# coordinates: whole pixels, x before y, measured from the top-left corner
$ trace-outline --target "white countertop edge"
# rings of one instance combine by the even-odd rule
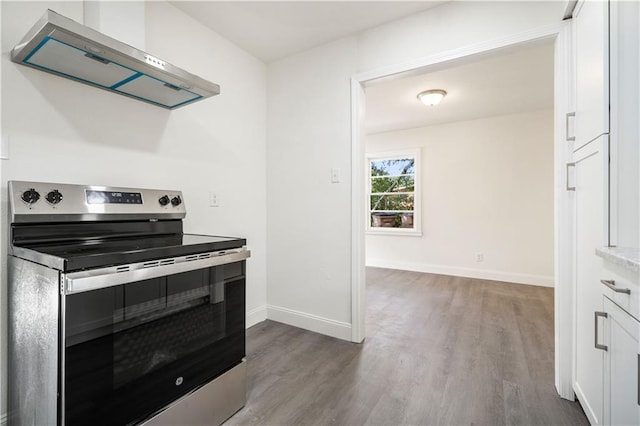
[[[640,272],[640,248],[618,247],[603,247],[596,249],[596,255],[604,259],[605,260],[623,267],[634,272]]]

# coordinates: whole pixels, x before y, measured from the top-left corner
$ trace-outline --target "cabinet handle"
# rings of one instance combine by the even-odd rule
[[[617,293],[620,293],[631,294],[631,290],[628,288],[620,288],[615,285],[615,281],[613,280],[601,280],[601,283],[612,290]]]
[[[567,163],[566,166],[566,190],[569,191],[575,191],[576,189],[576,187],[574,186],[570,186],[569,183],[569,168],[571,167],[575,167],[576,163]]]
[[[608,314],[605,312],[601,312],[597,311],[595,312],[594,323],[594,327],[595,343],[594,345],[596,349],[600,349],[606,351],[608,351],[608,346],[599,344],[598,341],[598,317],[608,318]]]
[[[566,113],[565,133],[566,133],[566,141],[575,141],[575,135],[571,136],[569,136],[569,125],[570,117],[575,117],[575,112],[569,112],[571,113]]]
[[[638,375],[637,380],[637,388],[638,386],[637,393],[638,405],[640,405],[640,354],[638,354],[637,357],[637,371]]]

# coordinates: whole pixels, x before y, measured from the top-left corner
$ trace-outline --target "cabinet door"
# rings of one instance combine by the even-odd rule
[[[610,125],[611,155],[611,189],[610,187],[612,245],[627,247],[640,247],[640,128],[638,112],[640,108],[640,1],[611,1],[610,16],[611,41],[610,45],[611,93],[611,121]]]
[[[575,138],[574,149],[576,150],[601,135],[609,132],[609,78],[608,47],[609,43],[608,32],[609,27],[608,22],[608,1],[595,0],[579,2],[573,15],[574,19],[574,34],[576,74],[576,97]]]
[[[574,389],[591,424],[603,424],[603,351],[594,346],[596,331],[594,327],[594,312],[602,310],[602,294],[600,281],[602,262],[595,254],[595,248],[605,246],[605,210],[606,206],[605,189],[605,159],[607,155],[608,136],[604,135],[586,145],[574,154],[575,168],[575,288],[576,309],[575,314],[575,338]],[[603,320],[599,320],[600,328]]]
[[[605,342],[608,347],[605,357],[605,418],[608,425],[640,425],[640,404],[638,366],[640,361],[639,346],[640,323],[632,316],[605,297],[604,306],[607,315],[605,331]]]

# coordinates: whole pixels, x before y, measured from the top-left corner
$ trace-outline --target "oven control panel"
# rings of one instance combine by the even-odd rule
[[[143,204],[142,196],[142,192],[130,192],[114,191],[96,190],[93,189],[85,191],[86,197],[86,202],[89,204]]]
[[[12,223],[39,221],[47,220],[56,221],[95,220],[120,220],[143,219],[155,220],[160,219],[183,219],[186,213],[182,191],[172,190],[144,189],[51,183],[19,181],[9,181],[9,200]]]

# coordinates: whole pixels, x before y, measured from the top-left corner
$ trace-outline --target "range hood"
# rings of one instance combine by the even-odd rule
[[[219,94],[221,88],[216,84],[208,81],[146,53],[63,16],[48,9],[45,14],[32,28],[24,38],[11,52],[12,61],[113,92],[169,109],[174,109]]]

